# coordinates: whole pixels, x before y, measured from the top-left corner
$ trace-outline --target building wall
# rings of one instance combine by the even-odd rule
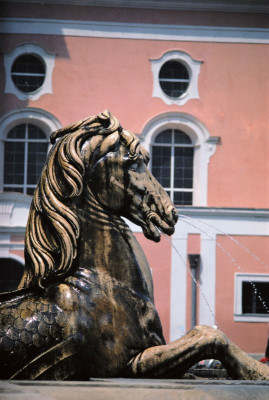
[[[42,47],[46,52],[55,56],[55,63],[52,75],[52,93],[44,94],[36,100],[20,100],[13,94],[5,92],[5,78],[0,79],[0,123],[16,109],[43,110],[54,118],[56,127],[63,126],[108,108],[120,121],[122,126],[136,133],[150,151],[150,141],[147,136],[148,126],[160,116],[168,121],[171,115],[192,119],[202,126],[207,135],[203,139],[206,146],[208,138],[219,138],[219,145],[207,144],[214,148],[206,159],[207,180],[199,186],[206,192],[205,201],[195,204],[196,208],[180,208],[179,213],[198,220],[180,218],[171,245],[165,238],[157,245],[145,239],[139,228],[131,225],[148,258],[154,280],[156,305],[159,311],[167,341],[175,339],[190,329],[190,291],[191,279],[187,269],[187,255],[196,252],[200,253],[201,261],[199,281],[201,289],[198,299],[198,323],[217,324],[243,349],[252,353],[263,353],[267,334],[266,322],[234,322],[234,282],[239,263],[246,272],[269,274],[266,266],[255,261],[251,255],[222,234],[236,235],[251,251],[268,264],[268,222],[269,192],[268,179],[269,165],[267,153],[269,132],[268,121],[269,103],[267,93],[269,89],[268,77],[269,37],[267,14],[262,14],[133,9],[50,5],[42,6],[30,3],[22,5],[5,3],[3,10],[6,21],[0,28],[0,76],[5,77],[4,57],[21,45],[29,43]],[[194,98],[181,105],[164,103],[162,99],[152,96],[154,83],[150,62],[170,51],[181,51],[201,63],[198,81],[199,98]],[[8,222],[0,222],[1,246],[0,253],[22,258],[23,246],[18,235],[23,233],[26,222],[18,219],[19,212],[9,216]],[[229,252],[235,252],[236,265],[226,258]],[[3,219],[6,214],[2,207],[0,214]]]
[[[269,197],[265,190],[268,173],[267,151],[269,134],[267,120],[269,104],[265,94],[269,89],[267,75],[268,46],[256,44],[208,43],[198,43],[144,40],[129,40],[51,36],[49,42],[45,35],[20,35],[4,41],[3,52],[9,52],[22,43],[36,43],[49,52],[57,55],[52,81],[53,94],[45,94],[36,101],[19,101],[11,94],[5,94],[2,106],[2,114],[18,107],[27,106],[41,108],[56,116],[63,125],[96,113],[107,108],[118,117],[123,126],[139,134],[148,121],[160,114],[169,111],[185,113],[195,117],[205,125],[211,136],[220,136],[221,144],[210,161],[208,175],[208,206],[221,207],[248,207],[264,208],[268,207]],[[194,59],[202,62],[199,80],[199,89],[200,99],[191,100],[181,107],[175,105],[167,106],[160,98],[152,98],[152,76],[150,60],[159,58],[165,53],[172,50],[179,50],[187,53]]]

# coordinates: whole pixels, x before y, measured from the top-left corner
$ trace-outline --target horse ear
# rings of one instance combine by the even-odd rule
[[[98,115],[99,119],[104,120],[110,119],[112,115],[108,109],[105,110]]]
[[[105,135],[110,134],[116,131],[122,132],[122,128],[117,118],[112,115],[109,110],[106,110],[104,111],[98,115],[98,117],[103,126],[101,127],[100,132],[100,133]],[[103,123],[106,122],[105,124]]]

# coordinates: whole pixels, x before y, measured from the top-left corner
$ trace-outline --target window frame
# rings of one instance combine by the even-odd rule
[[[181,147],[193,148],[194,150],[194,145],[190,136],[185,133],[184,131],[180,130],[180,131],[184,133],[190,138],[191,142],[191,144],[183,144],[175,143],[174,136],[175,138],[175,131],[179,131],[175,128],[169,128],[172,132],[172,139],[171,143],[156,143],[156,139],[163,131],[160,132],[155,136],[153,141],[151,145],[151,156],[152,156],[152,155],[152,151],[153,147],[168,147],[171,149],[170,166],[170,187],[167,187],[163,186],[164,190],[169,191],[172,202],[174,202],[174,193],[177,192],[181,193],[183,192],[192,193],[192,204],[174,204],[179,207],[183,205],[187,205],[191,206],[193,203],[193,191],[194,193],[193,184],[193,176],[192,179],[192,187],[191,189],[177,188],[174,187],[174,177],[175,177],[174,173],[175,161],[174,163],[175,155],[175,149],[176,147],[183,148]],[[151,162],[150,165],[151,171],[153,168],[152,161],[153,157],[152,157],[151,158]],[[193,154],[193,167],[194,165],[194,152]]]
[[[190,82],[190,78],[189,71],[185,64],[184,64],[178,60],[176,60],[172,59],[174,60],[169,60],[167,61],[163,64],[162,65],[159,71],[159,77],[158,75],[159,83],[163,92],[169,97],[175,100],[175,99],[179,99],[187,92]],[[187,72],[188,76],[188,79],[184,78],[168,78],[160,77],[161,72],[166,65],[171,62],[181,65],[181,67],[184,67]],[[178,96],[173,96],[165,91],[162,86],[162,82],[169,83],[167,82],[180,83],[186,83],[186,89],[182,91],[182,93]]]
[[[42,58],[41,59],[38,55],[31,53],[25,53],[27,54],[22,54],[17,57],[14,61],[11,68],[11,78],[14,84],[20,92],[26,93],[29,94],[33,94],[40,89],[43,85],[45,80],[46,74],[46,67],[44,62]],[[26,56],[36,60],[41,64],[44,70],[44,72],[31,72],[13,71],[14,64],[18,62],[19,60],[22,64],[21,58],[23,57],[25,58]],[[19,85],[14,82],[15,77],[21,78],[22,77],[39,77],[43,78],[41,84],[33,90],[23,90],[17,86]],[[29,63],[29,58],[27,59],[28,63]]]
[[[242,314],[242,292],[243,282],[245,281],[250,282],[248,281],[255,282],[269,282],[269,274],[245,273],[236,273],[234,281],[234,294],[235,292],[234,300],[234,322],[268,322],[269,318],[269,314]]]
[[[191,56],[184,52],[175,50],[177,51],[169,51],[163,54],[160,58],[156,59],[150,59],[153,76],[153,90],[152,97],[159,98],[163,100],[165,104],[169,105],[176,104],[180,106],[184,105],[188,101],[192,99],[199,99],[198,80],[202,61],[194,60]],[[159,79],[159,74],[162,67],[167,61],[176,61],[180,63],[185,66],[188,72],[189,76],[189,83],[188,87],[184,93],[178,98],[173,98],[169,96],[162,90]]]
[[[30,108],[22,108],[14,110],[4,115],[0,120],[0,171],[3,171],[0,175],[0,191],[3,191],[4,175],[4,146],[7,136],[11,129],[18,125],[23,124],[30,124],[35,125],[41,129],[44,133],[48,142],[51,133],[55,130],[60,129],[62,125],[57,118],[48,112],[40,109],[34,108],[28,107]],[[48,149],[49,152],[50,146],[49,144]]]
[[[55,59],[56,55],[47,53],[43,48],[37,45],[33,44],[25,44],[20,46],[15,49],[10,53],[4,55],[4,65],[6,73],[6,77],[5,94],[13,94],[20,100],[37,100],[44,94],[53,94],[52,83],[52,75],[55,63]],[[44,63],[45,71],[45,76],[43,84],[37,89],[33,92],[24,92],[18,89],[13,81],[12,76],[12,67],[15,61],[21,56],[27,54],[35,56],[40,59]]]
[[[29,189],[35,189],[37,183],[33,184],[27,183],[28,177],[28,171],[29,149],[29,143],[47,143],[47,150],[49,146],[49,141],[44,131],[40,127],[35,124],[29,122],[27,123],[18,124],[11,128],[7,134],[6,138],[4,140],[4,175],[5,173],[5,153],[6,155],[5,146],[6,143],[24,143],[24,161],[23,165],[24,169],[23,170],[24,174],[23,175],[23,184],[8,184],[3,182],[3,186],[2,187],[3,191],[9,191],[8,188],[13,188],[22,189],[22,194],[28,194],[27,191]],[[44,135],[44,139],[31,139],[28,137],[29,131],[29,125],[35,126],[41,130]],[[9,138],[8,136],[12,129],[20,125],[24,126],[25,137],[21,139],[19,138]]]

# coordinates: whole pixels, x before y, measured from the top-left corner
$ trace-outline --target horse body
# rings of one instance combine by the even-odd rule
[[[2,345],[3,362],[1,374],[2,378],[45,379],[53,378],[57,369],[57,379],[87,379],[91,376],[124,376],[127,372],[127,365],[130,358],[145,348],[164,343],[160,321],[153,303],[151,274],[142,250],[124,221],[111,217],[103,212],[92,217],[92,212],[83,211],[81,217],[81,238],[78,258],[75,262],[80,266],[69,276],[60,283],[51,283],[41,296],[29,292],[12,299],[0,307],[0,320],[5,329],[0,346]],[[41,364],[42,358],[47,359],[48,350],[52,356],[57,355],[59,350],[68,350],[72,343],[73,351],[62,354],[57,363],[42,363],[42,369],[33,367]]]
[[[54,143],[33,198],[26,231],[25,272],[17,291],[0,295],[0,378],[19,379],[70,379],[85,380],[91,377],[179,377],[192,365],[199,360],[213,357],[221,360],[230,372],[231,376],[243,379],[269,379],[268,368],[251,359],[226,338],[224,334],[209,327],[196,327],[184,337],[169,344],[165,344],[159,317],[154,305],[152,278],[146,258],[141,248],[121,216],[125,217],[142,227],[145,237],[158,242],[160,238],[159,230],[171,235],[178,216],[168,196],[146,167],[148,157],[133,134],[122,129],[117,120],[107,112],[69,126],[52,134]]]

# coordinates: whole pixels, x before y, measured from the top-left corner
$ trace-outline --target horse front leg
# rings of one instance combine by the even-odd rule
[[[265,380],[269,380],[269,368],[265,365],[255,360],[242,351],[233,343],[220,331],[207,326],[197,326],[183,337],[169,344],[149,348],[140,353],[130,361],[128,365],[131,377],[144,378],[177,378],[181,376],[192,366],[196,363],[204,359],[214,358],[220,360],[227,369],[229,376],[235,379]]]

